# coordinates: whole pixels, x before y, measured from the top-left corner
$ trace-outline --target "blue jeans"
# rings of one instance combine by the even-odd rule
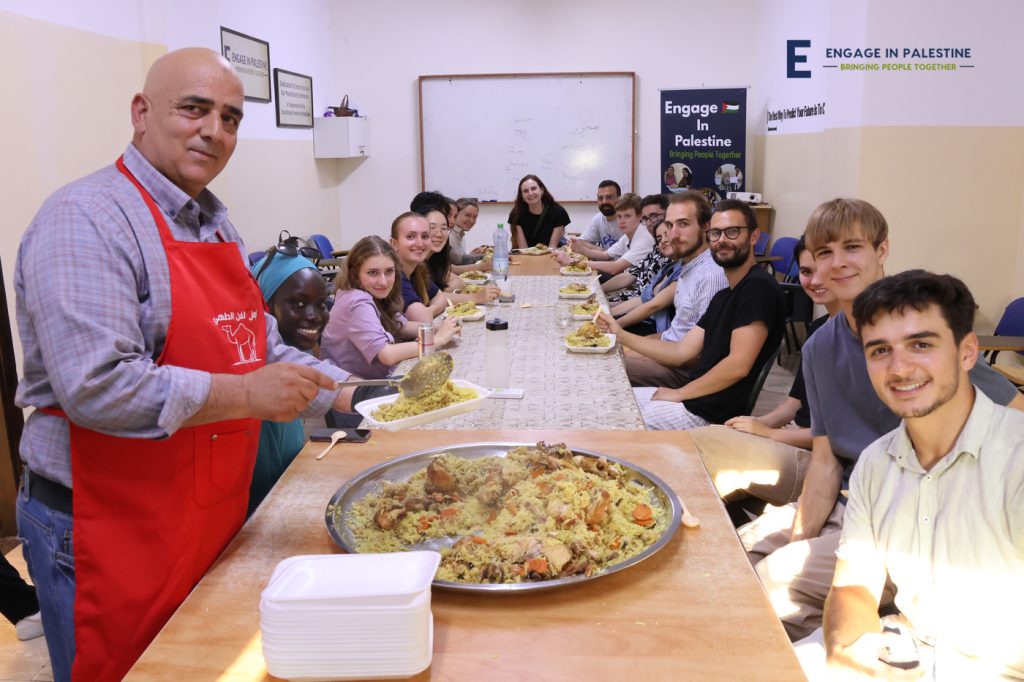
[[[73,612],[76,583],[72,539],[72,516],[51,509],[37,499],[28,496],[27,485],[23,484],[17,498],[17,515],[18,531],[29,572],[36,586],[43,626],[55,682],[68,682],[71,678],[71,670],[75,652]]]

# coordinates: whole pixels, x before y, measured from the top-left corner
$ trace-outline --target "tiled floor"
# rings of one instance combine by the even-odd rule
[[[15,628],[6,619],[0,618],[0,682],[16,681],[21,682],[33,680],[53,681],[53,677],[49,662],[47,649],[44,636],[23,642],[17,639]],[[28,580],[28,572],[24,564],[20,546],[4,554],[10,563]]]
[[[26,682],[32,680],[52,680],[45,641],[42,637],[26,642],[17,641],[14,627],[0,617],[0,682]],[[765,414],[784,401],[790,390],[800,356],[783,354],[780,362],[776,363],[769,374],[754,410],[755,417]],[[16,538],[2,537],[0,545],[11,562],[27,579],[28,573],[24,566],[20,547],[10,550],[16,543]],[[311,428],[322,424],[309,419],[307,425]]]
[[[760,416],[766,414],[783,402],[788,396],[801,358],[800,354],[787,354],[783,353],[770,372],[766,380],[753,412],[754,416]]]

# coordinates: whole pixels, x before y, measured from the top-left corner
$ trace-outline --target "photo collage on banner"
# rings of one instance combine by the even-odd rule
[[[721,89],[665,90],[661,92],[661,172],[663,192],[679,192],[689,189],[713,189],[721,199],[729,192],[745,191],[746,94],[746,88]]]

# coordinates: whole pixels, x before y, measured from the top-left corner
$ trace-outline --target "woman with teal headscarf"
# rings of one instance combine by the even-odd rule
[[[273,251],[251,267],[272,316],[276,319],[281,338],[287,343],[307,352],[312,351],[329,319],[327,286],[313,262],[300,255],[290,256]],[[276,422],[266,421],[262,422],[259,446],[250,491],[248,514],[252,514],[305,444],[305,437],[302,419],[289,422]]]

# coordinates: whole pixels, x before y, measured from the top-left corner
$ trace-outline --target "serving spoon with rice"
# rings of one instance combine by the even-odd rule
[[[407,398],[415,398],[435,391],[441,388],[450,377],[454,363],[452,358],[448,353],[441,351],[427,355],[419,360],[405,375],[399,378],[393,377],[383,379],[342,381],[337,383],[338,388],[350,386],[395,386]]]

